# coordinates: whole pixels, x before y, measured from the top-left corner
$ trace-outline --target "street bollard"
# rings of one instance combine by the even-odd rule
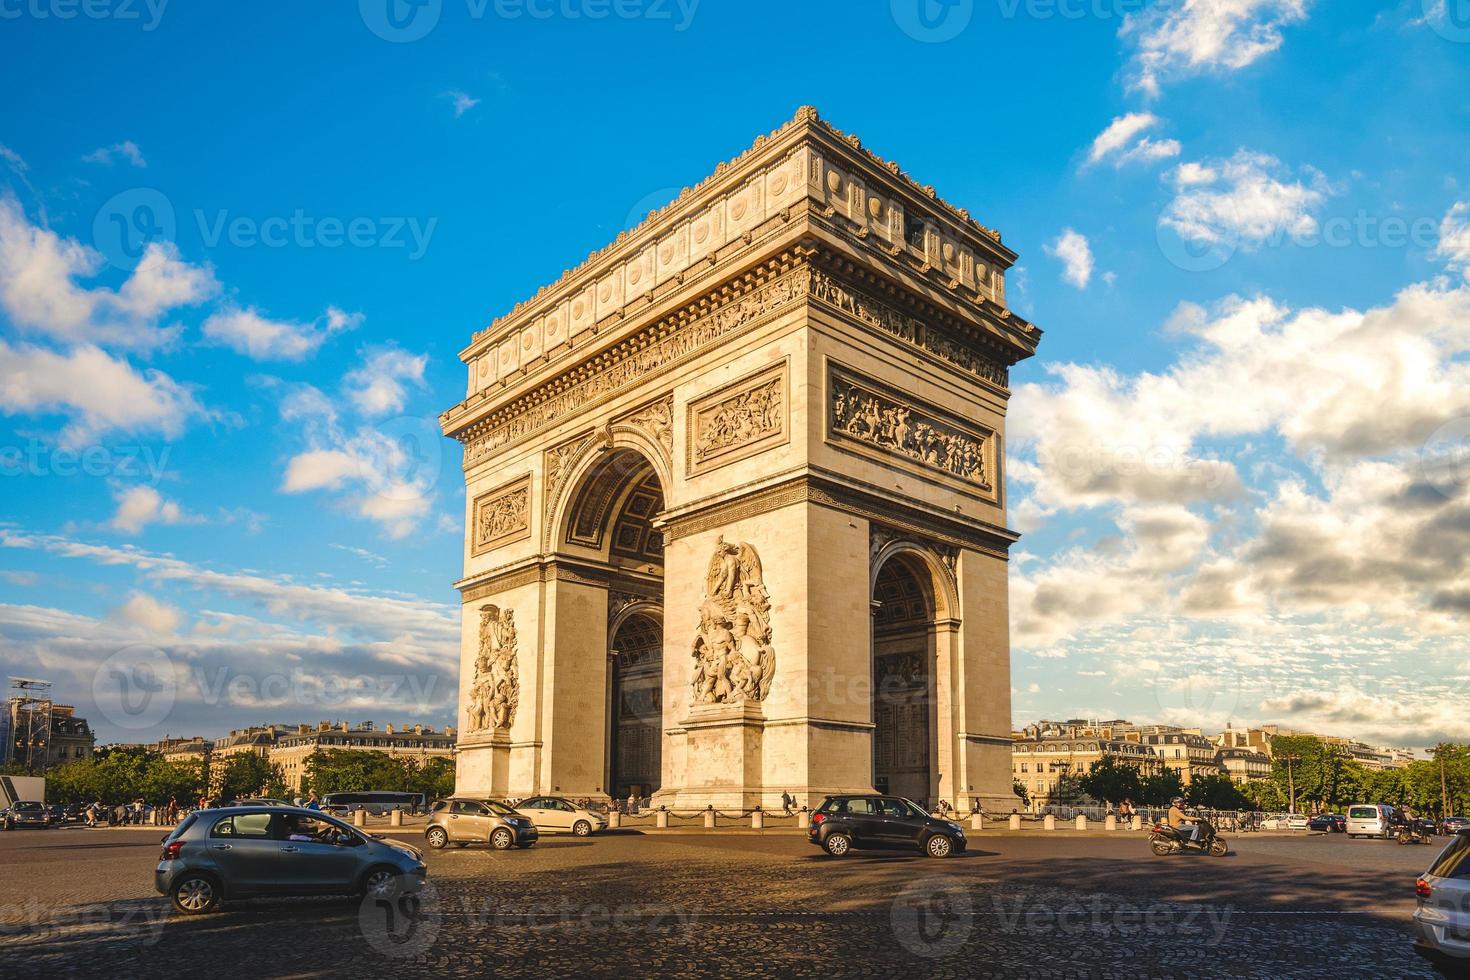
[[[1056,817],[1050,813],[1044,816],[1043,826],[1044,830],[1051,831],[1056,829]]]
[[[807,813],[803,810],[795,813],[795,824],[798,828],[802,828],[806,827],[808,819]]]
[[[984,819],[981,811],[977,810],[972,814],[970,824],[972,830],[978,831],[984,829]]]
[[[1011,831],[1019,831],[1021,828],[1021,816],[1017,813],[1012,813],[1009,818],[1008,827]]]
[[[707,829],[713,829],[716,825],[716,813],[711,807],[704,812],[704,827]]]
[[[1134,831],[1138,831],[1142,830],[1142,817],[1139,815],[1134,815],[1131,820],[1131,829]]]
[[[762,830],[764,825],[764,812],[758,809],[752,812],[752,829],[758,830]]]
[[[356,827],[366,827],[366,811],[360,808],[354,810],[352,816],[352,824]]]
[[[1086,831],[1088,828],[1088,818],[1084,815],[1079,814],[1075,820],[1075,829],[1079,831]]]
[[[664,809],[660,809],[656,814],[656,827],[659,829],[667,829],[669,825],[669,818],[668,811]]]
[[[618,829],[621,825],[621,813],[614,809],[609,811],[608,816],[608,825],[609,829]]]
[[[390,827],[401,827],[403,823],[403,811],[399,808],[394,808],[390,814]]]
[[[1116,831],[1117,827],[1117,820],[1114,814],[1108,813],[1105,818],[1104,825],[1105,831]]]

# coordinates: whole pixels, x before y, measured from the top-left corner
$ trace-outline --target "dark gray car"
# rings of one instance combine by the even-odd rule
[[[190,815],[166,838],[155,874],[155,890],[170,897],[176,909],[189,914],[213,911],[222,899],[267,895],[327,894],[373,894],[388,897],[421,889],[427,872],[419,850],[407,844],[371,836],[319,811],[271,806],[248,806],[203,810]]]

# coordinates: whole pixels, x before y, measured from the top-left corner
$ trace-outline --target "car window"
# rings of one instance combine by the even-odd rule
[[[564,812],[572,812],[574,808],[567,802],[559,800],[550,801],[552,809]]]
[[[473,815],[477,816],[482,814],[482,808],[477,802],[471,801],[454,801],[452,805],[452,812],[456,814]]]
[[[551,801],[541,798],[532,798],[519,804],[520,808],[527,809],[546,809],[550,807]]]
[[[1372,807],[1352,807],[1349,811],[1349,817],[1353,819],[1370,820],[1377,818],[1379,814],[1376,808]]]
[[[1461,834],[1456,836],[1435,860],[1427,873],[1438,877],[1466,879],[1470,877],[1470,836]]]
[[[875,801],[868,799],[850,799],[839,803],[837,809],[838,813],[861,816],[872,815],[876,812]]]
[[[268,813],[240,814],[225,818],[215,823],[210,833],[210,837],[230,837],[264,839],[270,837],[272,815]]]

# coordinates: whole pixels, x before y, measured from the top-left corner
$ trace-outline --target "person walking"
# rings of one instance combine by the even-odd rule
[[[782,801],[783,813],[788,816],[791,814],[794,801],[793,797],[787,792],[783,790]]]

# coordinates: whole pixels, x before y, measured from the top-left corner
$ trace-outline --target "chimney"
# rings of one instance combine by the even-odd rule
[[[349,731],[348,723],[345,720],[340,722],[340,729],[343,733]]]
[[[413,727],[413,731],[415,735],[422,735],[424,732],[424,726],[420,724],[415,724]]]

